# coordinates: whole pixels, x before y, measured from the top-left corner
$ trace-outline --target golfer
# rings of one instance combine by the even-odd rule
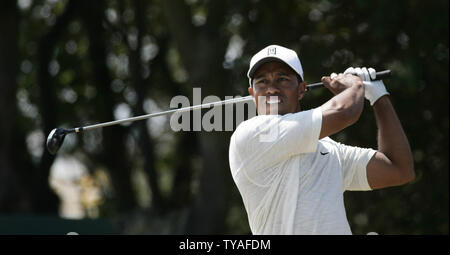
[[[306,86],[301,63],[295,51],[273,44],[263,49],[252,57],[247,75],[250,83],[249,92],[255,99],[258,115],[240,124],[230,138],[229,161],[232,175],[242,197],[252,234],[352,234],[346,215],[343,198],[343,191],[366,191],[404,184],[413,180],[415,175],[412,155],[408,141],[382,81],[370,81],[377,73],[371,68],[349,68],[343,73],[323,77],[322,82],[334,95],[329,101],[314,109],[302,111],[300,102],[304,95]],[[368,99],[374,111],[378,130],[378,150],[345,145],[328,138],[356,122],[363,111],[364,98]],[[270,111],[277,108],[276,114]]]

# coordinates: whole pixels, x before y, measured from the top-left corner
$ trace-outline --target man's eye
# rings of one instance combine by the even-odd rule
[[[289,80],[288,79],[284,77],[282,77],[278,78],[279,83],[280,82],[285,81]]]
[[[266,84],[267,83],[267,79],[262,79],[260,80],[259,80],[255,83],[260,84]]]

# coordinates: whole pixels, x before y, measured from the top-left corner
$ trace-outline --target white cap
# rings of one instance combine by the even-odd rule
[[[301,63],[298,57],[296,52],[290,49],[277,45],[270,45],[263,49],[253,56],[250,62],[250,66],[247,75],[249,79],[250,87],[252,86],[252,78],[256,70],[263,64],[274,60],[276,61],[280,61],[285,63],[295,71],[301,78],[303,81],[303,71]]]

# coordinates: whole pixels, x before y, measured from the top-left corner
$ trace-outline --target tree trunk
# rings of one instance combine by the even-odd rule
[[[197,29],[192,26],[189,8],[181,1],[172,0],[164,2],[164,9],[171,34],[174,38],[184,66],[187,70],[189,75],[189,82],[194,86],[202,87],[202,97],[209,95],[214,95],[224,98],[226,89],[226,76],[222,67],[223,58],[228,43],[217,30],[223,22],[224,12],[221,1],[212,1],[209,6],[208,23],[201,28]],[[221,233],[225,226],[225,219],[228,209],[230,180],[228,162],[228,136],[219,133],[202,131],[197,137],[202,161],[202,169],[198,193],[189,214],[186,232],[190,234],[214,234]]]
[[[134,109],[135,116],[137,116],[145,114],[144,107],[144,102],[147,90],[147,86],[142,75],[143,66],[141,61],[142,37],[145,32],[145,1],[141,0],[134,0],[134,8],[137,32],[137,40],[135,48],[128,44],[129,54],[129,67],[131,78],[131,84],[137,95],[137,100],[136,107]],[[166,205],[161,194],[159,185],[158,184],[158,176],[155,167],[155,161],[154,144],[147,130],[147,126],[145,121],[140,121],[134,124],[138,130],[138,134],[135,139],[144,157],[144,169],[148,177],[148,181],[152,195],[152,208],[159,212],[164,211]],[[127,37],[126,33],[123,37]]]
[[[17,86],[16,81],[16,77],[18,69],[18,12],[16,8],[16,1],[12,0],[8,0],[0,2],[0,33],[1,37],[0,42],[0,115],[3,119],[0,122],[0,212],[12,212],[20,210],[20,202],[23,198],[23,194],[18,174],[15,170],[15,165],[13,159],[14,138],[17,131],[16,124],[16,92]]]
[[[56,91],[49,73],[48,68],[55,47],[62,33],[64,33],[69,23],[74,17],[77,10],[77,2],[72,0],[68,2],[64,11],[51,28],[40,38],[39,42],[37,60],[38,58],[37,73],[37,78],[39,97],[39,106],[42,117],[42,126],[44,134],[48,134],[52,129],[56,127],[59,112],[56,101]],[[50,172],[50,168],[54,160],[55,156],[50,155],[45,148],[37,170],[30,174],[34,180],[30,184],[32,188],[32,199],[35,212],[46,213],[58,213],[59,199],[49,185],[48,180]],[[46,147],[44,139],[44,148]]]
[[[107,37],[102,22],[104,19],[105,1],[89,1],[85,0],[81,2],[83,7],[82,17],[87,31],[90,43],[89,53],[93,64],[93,71],[95,84],[99,91],[96,108],[100,114],[98,115],[104,117],[106,122],[114,119],[113,109],[116,103],[114,99],[115,94],[111,91],[110,86],[112,80],[106,65],[107,54],[106,50],[107,46]],[[137,204],[136,197],[133,190],[131,182],[131,169],[132,165],[128,162],[125,148],[126,128],[122,126],[112,126],[103,129],[103,138],[102,142],[104,150],[103,154],[104,156],[102,160],[107,167],[111,177],[115,195],[116,207],[119,212],[126,212],[136,208]]]

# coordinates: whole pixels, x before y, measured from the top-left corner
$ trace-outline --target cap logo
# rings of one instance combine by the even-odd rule
[[[276,55],[276,47],[271,47],[273,48],[268,48],[267,56],[268,54],[268,56],[271,55]]]

